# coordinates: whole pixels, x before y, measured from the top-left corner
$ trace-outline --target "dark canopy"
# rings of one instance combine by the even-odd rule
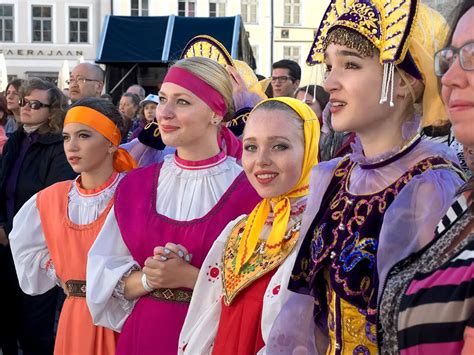
[[[255,63],[247,36],[241,20],[240,16],[230,17],[204,18],[194,17],[183,17],[171,15],[172,16],[143,17],[109,16],[105,19],[97,54],[96,62],[106,64],[147,63],[151,65],[165,65],[169,62],[178,59],[187,42],[197,35],[204,34],[214,37],[224,45],[234,59],[244,60],[254,69]]]

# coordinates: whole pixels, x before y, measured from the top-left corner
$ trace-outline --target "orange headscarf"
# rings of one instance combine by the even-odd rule
[[[105,115],[91,108],[84,106],[76,106],[68,110],[64,122],[64,126],[71,123],[78,123],[86,125],[92,128],[98,132],[111,142],[115,146],[119,146],[121,139],[121,133],[114,123]],[[119,148],[114,154],[113,166],[116,171],[120,172],[132,170],[137,167],[137,164],[127,151],[123,148]]]

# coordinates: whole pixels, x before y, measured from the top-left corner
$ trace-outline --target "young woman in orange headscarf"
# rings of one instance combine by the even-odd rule
[[[120,128],[122,120],[120,114],[113,105],[105,100],[91,98],[78,101],[69,109],[64,122],[63,132],[65,153],[69,163],[75,172],[80,174],[77,179],[57,183],[33,196],[19,211],[14,220],[14,227],[10,235],[10,243],[20,285],[24,292],[31,295],[43,294],[58,284],[62,286],[67,296],[61,313],[55,346],[55,354],[114,354],[117,334],[111,330],[94,325],[86,303],[86,265],[88,252],[96,238],[114,201],[113,197],[116,187],[126,172],[137,165],[125,150],[118,148],[121,139]]]

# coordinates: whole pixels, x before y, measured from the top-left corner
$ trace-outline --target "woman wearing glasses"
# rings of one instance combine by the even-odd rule
[[[13,226],[13,217],[24,204],[37,192],[59,181],[72,179],[76,175],[68,163],[64,151],[61,132],[66,103],[66,99],[59,89],[53,85],[40,79],[32,79],[22,87],[20,103],[20,127],[9,139],[4,148],[4,153],[0,170],[0,283],[2,287],[0,299],[2,319],[9,319],[10,323],[0,322],[0,327],[8,327],[0,330],[0,336],[4,336],[2,345],[3,353],[15,353],[18,339],[25,354],[34,353],[52,353],[54,342],[53,330],[58,292],[57,286],[41,296],[30,296],[23,293],[20,289],[17,281],[7,237]]]
[[[381,345],[381,353],[386,354],[474,354],[474,305],[472,301],[474,293],[474,210],[473,197],[474,181],[472,177],[458,194],[456,200],[438,225],[436,239],[421,251],[410,256],[396,265],[390,272],[381,301],[379,324],[383,341]],[[474,147],[474,33],[471,26],[474,21],[474,0],[464,0],[459,9],[447,47],[435,54],[435,64],[436,74],[441,77],[441,92],[456,138],[466,147]]]

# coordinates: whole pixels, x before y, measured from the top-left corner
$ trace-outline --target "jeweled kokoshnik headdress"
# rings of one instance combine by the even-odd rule
[[[240,75],[245,83],[249,91],[257,94],[264,100],[266,97],[265,91],[271,79],[265,79],[260,82],[254,72],[246,62],[239,60],[233,59],[222,43],[210,36],[206,35],[198,35],[190,40],[183,51],[180,58],[199,57],[204,57],[212,59],[224,66],[228,65],[234,67]]]
[[[448,28],[444,18],[437,12],[416,0],[332,0],[324,15],[307,59],[307,65],[324,64],[324,53],[326,40],[329,32],[336,27],[343,27],[356,31],[367,39],[378,49],[380,62],[384,67],[380,104],[389,101],[393,107],[393,90],[395,66],[405,71],[417,79],[422,80],[425,86],[423,101],[423,126],[440,125],[448,120],[437,87],[437,79],[434,74],[433,63],[434,54],[443,44]]]

